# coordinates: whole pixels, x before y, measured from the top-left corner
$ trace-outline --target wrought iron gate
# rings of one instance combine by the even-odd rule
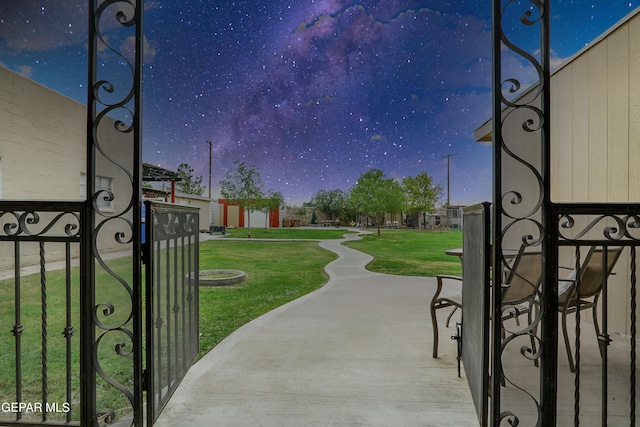
[[[463,272],[462,299],[464,303],[462,309],[462,352],[461,356],[480,425],[486,427],[488,418],[489,356],[489,347],[490,273],[490,203],[482,203],[464,209]]]
[[[145,210],[147,214],[146,229],[148,245],[146,249],[145,263],[147,267],[146,280],[146,321],[147,338],[146,342],[147,424],[151,426],[196,358],[199,352],[198,293],[199,252],[198,248],[199,218],[198,210],[183,206],[155,203],[147,201]]]

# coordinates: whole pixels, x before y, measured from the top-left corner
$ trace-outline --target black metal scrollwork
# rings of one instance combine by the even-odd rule
[[[91,19],[90,36],[95,38],[93,61],[103,61],[103,67],[96,67],[91,89],[94,110],[91,133],[93,156],[101,166],[117,171],[131,186],[130,193],[94,188],[90,200],[97,217],[91,241],[92,253],[97,263],[97,267],[110,278],[106,282],[110,286],[119,285],[130,302],[126,303],[100,300],[94,301],[92,320],[96,327],[96,336],[94,344],[94,368],[97,375],[113,387],[121,392],[135,411],[134,393],[129,387],[130,381],[106,372],[108,364],[101,365],[102,347],[110,347],[114,358],[130,359],[135,343],[132,321],[136,304],[134,300],[135,275],[130,279],[128,274],[119,272],[105,260],[101,252],[101,242],[108,241],[127,250],[134,243],[134,222],[131,218],[136,216],[139,203],[134,169],[138,140],[131,137],[139,123],[138,95],[137,74],[141,66],[138,53],[132,58],[118,48],[124,39],[132,37],[141,24],[142,2],[138,0],[94,0],[96,5]],[[130,155],[122,159],[113,146],[118,134],[123,139],[115,143],[120,147],[130,144]],[[105,408],[96,415],[107,414],[101,419],[106,423],[114,422],[117,408]],[[135,376],[133,362],[130,367],[131,376]],[[132,425],[139,425],[140,421],[134,418]],[[107,284],[95,283],[96,289]],[[107,293],[123,295],[121,291]],[[98,50],[106,53],[98,55]],[[111,139],[104,137],[111,134]],[[119,341],[114,346],[113,340]]]
[[[3,229],[6,236],[29,236],[33,237],[40,236],[49,236],[57,231],[57,227],[61,227],[64,233],[64,237],[79,237],[79,231],[80,215],[75,212],[57,212],[53,218],[46,217],[44,221],[42,217],[43,213],[32,211],[6,211],[0,213],[0,220],[5,222]]]
[[[640,242],[640,216],[633,214],[604,214],[598,215],[593,219],[586,217],[581,218],[574,215],[564,214],[559,216],[558,221],[558,228],[561,239],[568,241],[579,241],[590,237],[597,239],[612,242],[629,241]],[[582,223],[587,222],[582,228],[576,229],[578,222]]]
[[[524,47],[523,39],[508,36],[509,30],[518,35],[547,25],[544,21],[546,2],[539,0],[517,1],[494,1],[494,10],[501,10],[493,29],[499,34],[501,49],[499,55],[519,61],[522,65],[519,70],[522,74],[502,77],[502,68],[498,73],[501,80],[495,83],[501,105],[501,115],[494,118],[500,130],[496,135],[496,148],[501,164],[495,164],[496,168],[515,170],[522,180],[503,180],[499,184],[499,197],[494,205],[495,215],[500,215],[501,241],[518,242],[527,247],[541,247],[545,237],[545,230],[542,220],[542,211],[545,193],[545,184],[541,167],[522,153],[523,143],[540,144],[529,148],[542,152],[542,137],[538,138],[546,124],[541,99],[545,90],[544,68],[538,55],[540,45]],[[526,325],[513,327],[505,320],[516,318],[522,313],[518,307],[506,307],[501,310],[501,320],[504,337],[494,351],[499,352],[500,366],[495,367],[501,379],[494,378],[494,385],[498,381],[506,382],[529,399],[537,409],[537,422],[533,425],[539,425],[541,418],[541,405],[533,394],[511,380],[502,369],[507,348],[521,342],[520,338],[530,339],[531,344],[520,347],[519,352],[525,359],[537,362],[542,356],[545,347],[535,333],[544,314],[544,309],[538,310]],[[499,413],[495,412],[496,421],[501,425],[518,426],[522,417],[513,412],[499,407]],[[500,246],[496,256],[504,274],[516,274],[504,249]],[[545,298],[535,284],[530,285],[535,288],[536,301],[541,302]],[[517,128],[529,136],[515,135]],[[502,275],[494,273],[494,279]],[[499,386],[493,391],[501,392]],[[494,337],[499,343],[501,337]]]

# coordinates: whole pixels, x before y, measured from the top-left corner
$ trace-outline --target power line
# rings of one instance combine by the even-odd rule
[[[206,142],[209,146],[209,180],[208,184],[209,190],[208,188],[209,197],[210,201],[212,196],[211,192],[212,180],[212,141],[208,140]]]

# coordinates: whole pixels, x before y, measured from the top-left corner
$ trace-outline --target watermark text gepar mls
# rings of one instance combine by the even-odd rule
[[[44,412],[49,413],[67,413],[72,409],[69,402],[16,402],[2,402],[0,405],[0,413],[40,413]]]

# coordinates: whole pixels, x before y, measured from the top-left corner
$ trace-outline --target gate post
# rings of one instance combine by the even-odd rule
[[[143,0],[89,0],[88,58],[87,144],[85,220],[83,234],[81,305],[81,399],[82,403],[81,426],[97,426],[99,419],[107,423],[114,422],[116,408],[103,408],[97,405],[97,380],[123,395],[133,414],[132,426],[141,427],[143,423],[143,363],[142,282],[141,203],[142,189],[141,134],[142,44]],[[114,267],[101,255],[105,247],[128,252],[130,261],[126,268]],[[131,363],[126,368],[126,378],[108,371],[101,364],[101,358],[107,356],[121,364]],[[120,51],[115,47],[133,38],[135,47],[133,52]],[[110,292],[126,296],[131,302],[115,301]],[[106,276],[97,287],[96,277],[99,272]],[[98,52],[109,51],[108,57],[99,57]]]
[[[493,206],[493,271],[494,283],[492,320],[491,392],[490,425],[498,427],[504,419],[512,425],[519,424],[521,416],[517,411],[505,408],[501,399],[502,383],[509,380],[503,370],[502,355],[506,347],[515,343],[517,338],[524,337],[538,343],[537,350],[531,345],[522,356],[541,363],[539,397],[522,386],[510,383],[529,397],[537,410],[535,425],[554,427],[556,423],[557,365],[557,294],[556,283],[558,251],[554,207],[550,199],[550,65],[549,29],[550,19],[549,0],[530,0],[526,2],[511,0],[492,0],[493,90],[493,145],[494,149]],[[538,248],[542,253],[542,284],[536,295],[541,308],[529,326],[510,331],[504,326],[499,280],[503,271],[511,269],[504,252],[516,245]],[[534,71],[535,77],[532,83],[530,74],[502,76],[502,60],[506,57],[523,63],[521,70]],[[517,44],[525,39],[539,41],[539,47],[528,49]],[[519,151],[525,143],[537,153],[528,158]],[[514,174],[526,177],[521,180],[513,179]],[[541,339],[536,336],[536,330],[541,331]]]

